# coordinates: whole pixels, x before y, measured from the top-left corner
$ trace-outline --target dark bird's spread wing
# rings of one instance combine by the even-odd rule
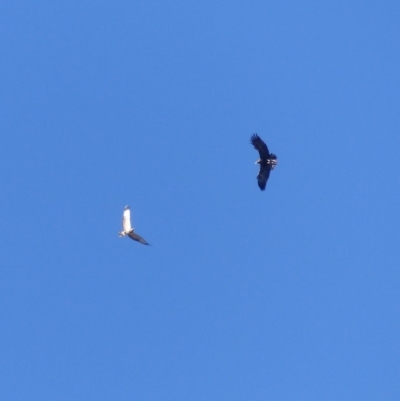
[[[267,182],[268,179],[270,174],[271,168],[269,165],[260,165],[260,169],[259,173],[257,177],[258,181],[258,185],[261,190],[265,190]]]
[[[149,245],[149,243],[141,237],[138,235],[133,231],[131,231],[128,235],[130,238],[141,243],[145,245]]]
[[[262,159],[267,159],[269,156],[269,151],[267,146],[261,138],[260,138],[256,133],[251,136],[251,142],[255,149],[257,149],[259,152],[261,160]]]

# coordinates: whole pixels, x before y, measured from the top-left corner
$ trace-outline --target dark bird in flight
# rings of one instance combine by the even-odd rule
[[[254,148],[258,150],[260,157],[261,158],[254,163],[260,165],[260,169],[259,173],[257,177],[258,181],[258,185],[261,190],[265,190],[266,184],[270,174],[270,171],[274,169],[278,162],[277,157],[274,153],[269,153],[268,147],[260,137],[256,133],[251,136],[250,141]]]
[[[134,232],[134,228],[131,227],[130,210],[129,206],[125,206],[123,214],[122,223],[123,229],[119,234],[120,237],[123,237],[127,235],[132,239],[141,243],[145,245],[150,245],[147,241]]]

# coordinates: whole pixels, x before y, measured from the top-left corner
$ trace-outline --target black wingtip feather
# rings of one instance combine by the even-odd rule
[[[261,139],[260,138],[257,133],[255,133],[251,135],[250,142],[251,143],[254,145],[254,141],[259,140],[257,139]]]

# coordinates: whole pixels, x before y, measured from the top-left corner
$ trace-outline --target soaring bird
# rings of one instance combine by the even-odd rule
[[[125,206],[123,214],[122,223],[123,229],[119,234],[120,237],[123,237],[127,235],[132,239],[141,243],[145,245],[149,245],[149,243],[141,237],[134,232],[134,228],[131,227],[130,210],[129,206]]]
[[[265,190],[266,184],[270,174],[270,171],[274,169],[278,162],[277,156],[273,153],[269,153],[268,147],[260,137],[256,133],[251,136],[250,141],[254,148],[258,150],[260,157],[261,158],[254,163],[260,165],[260,169],[259,173],[257,177],[258,181],[258,185],[261,190]]]

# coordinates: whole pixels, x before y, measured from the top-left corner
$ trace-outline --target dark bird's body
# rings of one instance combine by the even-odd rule
[[[267,145],[263,141],[257,134],[252,134],[250,141],[254,148],[259,151],[260,159],[255,163],[260,165],[260,169],[259,173],[257,177],[258,185],[261,190],[265,190],[266,186],[270,173],[278,163],[277,156],[274,154],[269,152]]]

